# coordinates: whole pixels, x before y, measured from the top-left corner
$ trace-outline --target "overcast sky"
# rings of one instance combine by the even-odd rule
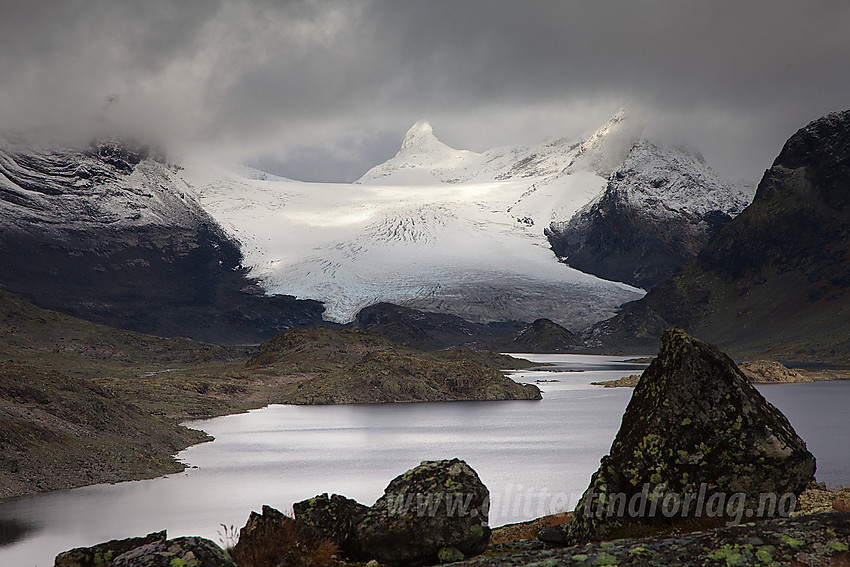
[[[850,106],[850,1],[655,0],[639,1],[432,0],[240,1],[0,0],[0,128],[90,136],[97,129],[130,131],[169,142],[174,148],[195,148],[261,166],[281,175],[307,180],[354,180],[370,167],[394,155],[407,128],[422,117],[430,121],[437,136],[451,146],[479,151],[495,146],[536,142],[547,137],[584,137],[627,103],[645,114],[653,136],[696,146],[723,175],[756,182],[792,132],[826,113]]]

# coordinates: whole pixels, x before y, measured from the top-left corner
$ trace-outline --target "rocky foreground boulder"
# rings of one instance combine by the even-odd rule
[[[245,526],[240,531],[238,542],[229,552],[239,567],[268,567],[321,566],[330,564],[338,548],[332,541],[324,537],[316,530],[285,515],[279,511],[268,506],[263,506],[261,515],[252,511]]]
[[[89,547],[76,548],[62,553],[57,556],[54,563],[54,567],[98,567],[109,566],[114,559],[124,553],[133,549],[147,544],[161,542],[167,539],[166,530],[149,534],[143,537],[137,537],[110,541]]]
[[[112,567],[237,567],[218,545],[207,539],[199,537],[182,537],[169,540],[148,544],[133,549],[117,557],[112,563]]]
[[[676,328],[663,332],[659,355],[641,375],[610,451],[601,461],[567,528],[552,528],[539,534],[545,542],[573,545],[620,537],[685,522],[701,522],[707,526],[790,513],[800,493],[814,477],[815,460],[783,414],[762,397],[730,358],[713,346],[693,338]]]
[[[314,528],[336,545],[341,552],[349,556],[358,555],[360,546],[356,533],[357,525],[369,511],[369,507],[343,496],[335,494],[330,496],[326,493],[294,504],[293,509],[297,521]]]
[[[78,548],[59,554],[55,560],[54,567],[237,567],[218,545],[208,539],[197,537],[181,537],[170,540],[166,539],[166,531],[149,534],[143,537],[114,540],[86,548]]]
[[[392,480],[376,503],[368,508],[338,495],[322,495],[293,505],[297,520],[317,529],[325,536],[337,542],[343,552],[351,558],[365,561],[375,560],[389,567],[428,565],[462,560],[482,553],[489,543],[490,531],[488,523],[489,491],[472,468],[461,459],[426,461]]]

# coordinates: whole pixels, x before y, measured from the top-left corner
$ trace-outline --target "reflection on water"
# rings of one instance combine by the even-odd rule
[[[250,512],[268,504],[287,512],[294,502],[325,492],[344,494],[365,504],[373,504],[391,479],[425,459],[464,458],[478,473],[491,492],[491,525],[533,518],[548,513],[572,509],[613,440],[632,389],[592,387],[589,382],[614,379],[638,372],[643,366],[612,357],[577,355],[528,355],[534,361],[558,364],[543,371],[521,371],[512,374],[517,381],[558,380],[539,384],[544,394],[543,401],[475,402],[333,406],[273,406],[248,413],[192,423],[215,436],[216,442],[194,446],[179,455],[184,461],[197,468],[156,480],[95,486],[19,499],[0,505],[0,518],[40,526],[11,545],[0,547],[0,565],[51,565],[55,554],[65,549],[167,529],[170,537],[200,535],[217,541],[220,524],[243,526]],[[850,456],[845,435],[850,418],[843,411],[850,399],[850,383],[821,383],[762,387],[762,392],[786,413],[818,459],[819,478],[828,482],[847,482]]]
[[[36,527],[28,523],[12,519],[6,519],[0,518],[0,546],[5,546],[20,541],[29,533],[34,531]]]

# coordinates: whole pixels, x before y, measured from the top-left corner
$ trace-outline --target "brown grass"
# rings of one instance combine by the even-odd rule
[[[241,567],[266,567],[282,565],[289,567],[327,567],[334,564],[334,557],[338,550],[336,545],[331,541],[318,535],[315,531],[289,517],[284,517],[280,523],[275,525],[266,524],[259,532],[253,535],[250,545],[236,545],[228,551],[235,562]]]
[[[605,540],[630,539],[683,534],[723,527],[725,527],[727,519],[714,517],[701,517],[699,518],[689,518],[684,521],[668,524],[655,524],[639,522],[630,523],[612,532]]]
[[[833,499],[832,503],[833,509],[837,511],[844,512],[850,511],[850,491],[844,490],[836,495]]]
[[[491,535],[490,544],[502,544],[531,539],[535,539],[539,531],[545,528],[555,526],[568,524],[572,517],[570,513],[563,512],[546,516],[530,521],[502,526],[494,529]]]
[[[840,552],[827,558],[823,558],[823,562],[821,562],[816,565],[802,562],[795,559],[790,560],[792,567],[850,567],[850,553],[846,552]]]

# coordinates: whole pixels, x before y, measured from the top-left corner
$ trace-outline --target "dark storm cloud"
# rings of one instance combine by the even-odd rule
[[[8,129],[36,125],[87,131],[93,123],[134,130],[188,144],[204,143],[294,177],[349,180],[390,155],[407,127],[418,118],[429,118],[437,134],[451,145],[475,149],[554,136],[583,136],[626,102],[643,109],[655,134],[703,148],[710,162],[729,175],[756,178],[795,129],[827,112],[850,106],[850,41],[846,30],[850,9],[848,2],[718,1],[567,2],[498,0],[235,1],[125,2],[119,1],[5,2],[0,28],[0,119]],[[109,95],[118,95],[115,104],[106,105]]]

